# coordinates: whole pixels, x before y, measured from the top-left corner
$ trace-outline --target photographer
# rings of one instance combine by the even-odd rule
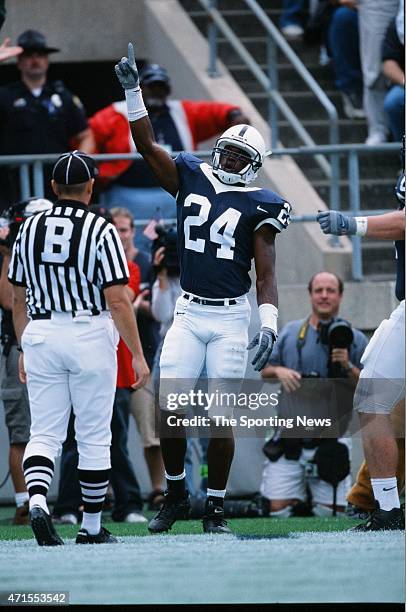
[[[7,278],[11,249],[21,224],[24,220],[34,214],[51,208],[53,203],[43,199],[32,199],[14,205],[4,211],[1,218],[0,239],[1,268],[0,281],[1,335],[1,396],[4,406],[6,426],[8,430],[10,446],[9,453],[9,467],[15,493],[16,510],[13,523],[17,525],[29,524],[28,497],[22,467],[24,451],[30,435],[30,413],[28,395],[26,385],[20,382],[18,370],[19,355],[12,317],[12,287]]]
[[[283,386],[279,410],[283,407],[283,398],[293,400],[293,406],[304,397],[305,379],[338,379],[349,382],[351,397],[360,373],[360,360],[368,339],[360,332],[338,317],[343,294],[343,283],[336,275],[328,272],[319,272],[311,278],[308,287],[312,312],[306,319],[289,322],[280,334],[268,366],[262,372],[263,378],[278,378]],[[345,496],[350,485],[349,468],[349,456],[344,444],[348,446],[346,439],[284,439],[277,431],[275,437],[265,445],[264,451],[268,458],[264,468],[260,492],[269,502],[271,516],[289,516],[297,514],[307,500],[306,484],[310,490],[312,499],[311,511],[318,516],[330,516],[333,511],[344,512],[346,503]],[[329,401],[323,394],[318,396],[314,393],[307,411],[329,410]],[[323,474],[323,479],[315,471],[306,479],[312,460],[323,457],[324,467],[330,465],[331,476],[317,463],[318,471]],[[319,387],[324,392],[327,387],[325,380]],[[335,476],[341,473],[336,479],[336,484],[332,486]],[[344,402],[351,406],[351,402]]]

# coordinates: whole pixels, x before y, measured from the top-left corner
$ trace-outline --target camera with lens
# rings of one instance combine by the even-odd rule
[[[330,356],[328,366],[329,378],[347,378],[347,373],[340,363],[331,361],[331,353],[334,348],[340,348],[349,350],[354,338],[351,324],[344,319],[336,317],[326,323],[320,321],[318,329],[320,341],[324,344],[329,346]]]
[[[153,242],[151,249],[152,256],[153,258],[158,248],[164,247],[164,257],[158,266],[155,266],[155,272],[158,273],[164,268],[167,270],[168,276],[180,276],[180,269],[177,248],[177,231],[175,227],[171,227],[167,228],[162,225],[156,225],[155,230],[157,237]]]
[[[0,246],[4,246],[11,249],[17,236],[21,224],[28,218],[35,214],[46,211],[51,209],[53,205],[49,200],[42,198],[30,198],[30,199],[19,202],[4,210],[0,219],[0,227],[9,227],[9,232],[6,238],[0,238]]]

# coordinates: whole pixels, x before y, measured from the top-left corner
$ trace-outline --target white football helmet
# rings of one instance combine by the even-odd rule
[[[255,179],[265,157],[271,154],[271,151],[266,152],[265,143],[260,133],[250,125],[240,124],[229,128],[218,138],[213,149],[212,156],[212,168],[213,172],[222,183],[229,184],[236,184],[240,183],[247,185]],[[239,162],[245,162],[243,167],[239,170],[234,169]],[[239,154],[235,149],[242,151]]]

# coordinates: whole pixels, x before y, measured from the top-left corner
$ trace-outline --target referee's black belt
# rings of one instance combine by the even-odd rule
[[[62,314],[71,314],[73,319],[77,316],[83,316],[84,312],[88,316],[97,316],[103,313],[99,310],[95,308],[84,311],[77,311],[79,312],[71,311],[63,312]],[[61,314],[59,311],[48,311],[44,313],[31,314],[30,317],[33,320],[48,320],[52,319],[52,314]]]
[[[233,305],[237,304],[237,300],[235,299],[223,300],[213,300],[195,297],[191,297],[190,294],[183,294],[183,296],[182,297],[192,302],[200,304],[200,305],[217,306]]]

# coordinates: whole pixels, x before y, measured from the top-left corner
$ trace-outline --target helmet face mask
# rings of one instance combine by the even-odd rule
[[[246,125],[236,125],[228,129],[217,141],[212,152],[212,170],[216,177],[224,184],[246,185],[252,182],[256,177],[265,156],[265,144],[260,134],[256,129]]]

